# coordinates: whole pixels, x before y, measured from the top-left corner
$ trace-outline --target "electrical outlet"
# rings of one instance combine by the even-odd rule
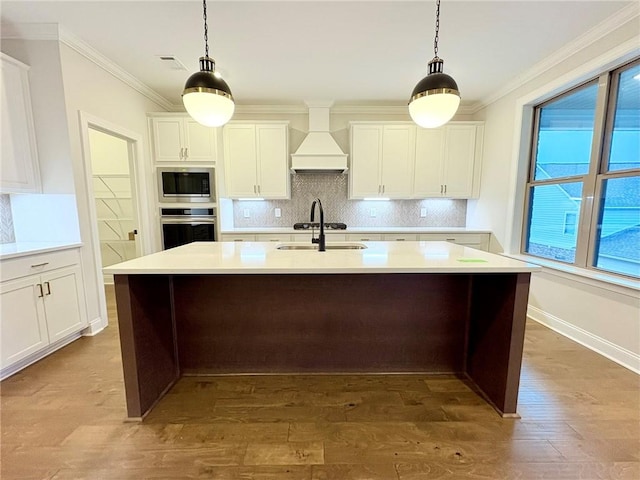
[[[250,213],[249,209],[244,209],[243,214],[244,218],[250,218]]]
[[[275,216],[276,218],[280,218],[281,216],[281,209],[279,208],[275,208]]]
[[[376,217],[377,215],[377,210],[375,208],[371,208],[370,211],[370,217]]]
[[[425,217],[427,216],[427,209],[424,207],[423,206],[420,210],[420,217],[424,218]]]

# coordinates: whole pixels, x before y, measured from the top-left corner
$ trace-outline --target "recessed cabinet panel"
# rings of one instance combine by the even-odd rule
[[[378,197],[381,193],[381,184],[380,180],[381,172],[382,150],[382,126],[378,125],[353,125],[351,135],[351,169],[349,173],[350,193],[350,198]]]
[[[184,142],[182,128],[182,120],[175,118],[161,118],[157,119],[153,119],[154,135],[155,157],[155,161],[169,161],[182,160],[181,155],[183,147],[182,146]]]
[[[442,173],[442,160],[444,153],[444,129],[428,129],[418,128],[416,135],[415,171],[414,184],[414,195],[418,197],[436,197],[441,196],[443,192]]]
[[[231,197],[253,197],[257,196],[257,167],[256,162],[257,148],[255,140],[255,129],[253,125],[227,125],[224,130],[225,171],[227,195]]]
[[[446,137],[445,142],[446,148],[443,166],[443,177],[445,180],[446,189],[445,193],[448,198],[468,198],[473,196],[474,166],[475,153],[476,129],[475,125],[450,125],[445,130]]]
[[[41,275],[44,294],[44,303],[46,315],[46,319],[50,342],[54,342],[83,328],[86,324],[78,299],[85,296],[78,291],[82,287],[80,267],[70,267]]]
[[[289,198],[289,180],[290,176],[289,172],[288,163],[287,130],[278,125],[256,125],[257,150],[259,155],[259,196],[265,198]]]
[[[185,158],[186,161],[206,161],[216,159],[216,155],[215,128],[205,126],[200,124],[193,120],[187,119],[185,122],[185,134],[186,138],[185,149],[186,147]]]
[[[17,193],[38,192],[40,188],[39,170],[36,149],[36,144],[27,71],[28,67],[6,55],[0,53],[1,63],[0,96],[1,105],[0,168],[2,173],[0,177],[0,193]]]
[[[382,163],[381,180],[381,196],[388,198],[410,198],[412,192],[414,155],[415,153],[415,127],[402,125],[390,125],[384,126],[383,133]]]
[[[1,367],[3,368],[47,346],[49,342],[42,298],[44,294],[40,289],[39,283],[33,276],[0,283],[0,294],[1,328],[0,332],[1,352]]]

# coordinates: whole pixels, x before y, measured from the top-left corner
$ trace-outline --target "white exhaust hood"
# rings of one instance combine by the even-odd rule
[[[343,153],[329,131],[329,115],[332,102],[305,102],[309,108],[309,132],[295,153],[291,154],[292,162],[291,170],[298,173],[307,172],[347,171],[347,154]]]

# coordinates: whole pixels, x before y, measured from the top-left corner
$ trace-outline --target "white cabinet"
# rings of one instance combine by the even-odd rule
[[[287,199],[290,195],[290,175],[288,161],[288,123],[282,122],[271,123],[230,123],[223,128],[225,167],[225,196],[229,198],[248,198]]]
[[[351,123],[351,169],[349,177],[349,198],[354,199],[375,197],[394,198],[412,198],[413,168],[415,149],[415,126],[404,124]]]
[[[455,198],[473,198],[479,196],[479,191],[483,130],[483,124],[466,122],[464,123],[450,123],[438,129],[417,129],[416,138],[414,196],[420,198],[436,197]]]
[[[28,66],[4,54],[0,54],[1,66],[1,94],[0,101],[2,105],[0,124],[1,131],[0,172],[0,193],[15,193],[38,192],[40,188],[40,183],[36,144],[28,78]]]
[[[379,241],[383,239],[382,234],[356,233],[358,234],[352,233],[346,235],[346,241]]]
[[[386,241],[416,241],[417,239],[417,235],[415,234],[387,234],[383,235],[383,240]]]
[[[205,162],[212,163],[216,161],[217,155],[216,128],[203,126],[188,116],[182,115],[151,116],[151,123],[154,151],[153,155],[155,162]]]
[[[226,233],[221,235],[222,241],[225,242],[247,242],[256,241],[256,236],[247,234],[232,234]]]
[[[79,254],[77,250],[66,251],[22,257],[3,261],[2,278],[0,285],[0,307],[1,311],[0,324],[1,342],[0,361],[4,376],[8,367],[28,357],[33,357],[48,347],[64,344],[63,340],[87,327],[87,317],[85,305],[85,298]]]
[[[486,251],[489,250],[490,233],[438,233],[436,234],[419,234],[418,239],[422,241],[445,241]]]

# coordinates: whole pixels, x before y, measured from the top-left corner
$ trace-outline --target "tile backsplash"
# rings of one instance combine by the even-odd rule
[[[11,205],[10,195],[6,194],[0,194],[0,244],[15,243],[15,236]]]
[[[291,180],[291,200],[233,201],[234,228],[257,227],[291,227],[294,223],[309,221],[311,203],[318,196],[322,202],[325,215],[325,222],[343,222],[352,227],[396,226],[401,227],[465,227],[467,200],[436,199],[379,201],[371,200],[348,200],[348,176],[337,173],[318,173],[314,174],[294,174]],[[276,208],[281,209],[281,217],[277,218],[274,213]],[[426,217],[420,217],[422,208],[426,209]],[[249,218],[244,217],[247,211]]]

